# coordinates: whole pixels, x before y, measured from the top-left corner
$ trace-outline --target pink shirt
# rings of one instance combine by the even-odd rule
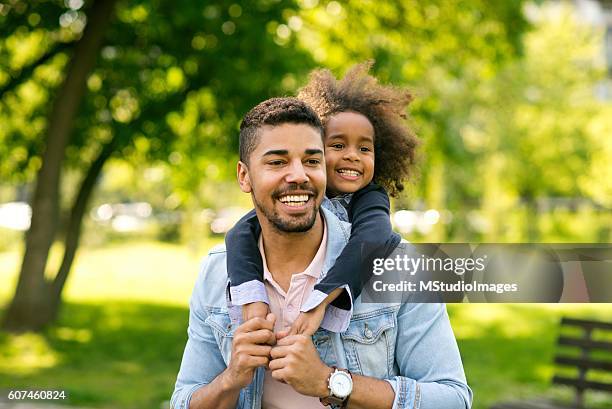
[[[300,308],[312,291],[322,271],[326,254],[327,232],[324,217],[323,222],[323,237],[319,248],[312,261],[304,271],[292,275],[289,288],[286,294],[274,279],[268,268],[265,255],[262,235],[259,239],[259,247],[263,262],[264,282],[270,303],[270,311],[276,315],[275,331],[279,331],[290,327],[299,314]],[[272,378],[270,371],[265,369],[262,403],[262,409],[283,409],[290,408],[321,409],[326,407],[321,404],[318,398],[304,395],[297,392],[289,385],[280,382]]]

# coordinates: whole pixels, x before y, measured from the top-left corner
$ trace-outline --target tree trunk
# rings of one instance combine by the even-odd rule
[[[530,195],[526,197],[526,235],[527,243],[535,243],[539,242],[539,228],[538,224],[539,220],[538,214],[539,215],[538,207],[534,197]]]
[[[55,277],[50,286],[48,313],[48,318],[53,322],[57,317],[61,303],[61,295],[65,284],[73,263],[79,244],[83,219],[88,207],[89,200],[95,188],[96,182],[106,162],[110,157],[116,148],[116,139],[114,139],[104,145],[101,151],[90,167],[81,184],[70,213],[67,228],[64,246],[64,255],[61,264]]]
[[[39,330],[51,321],[53,315],[50,310],[53,285],[47,282],[44,277],[50,248],[54,240],[57,229],[59,208],[59,189],[62,165],[75,117],[85,91],[87,77],[93,68],[107,27],[110,21],[115,0],[96,0],[87,14],[87,25],[81,38],[76,45],[65,79],[55,99],[49,120],[46,136],[46,146],[42,158],[42,165],[38,173],[36,187],[32,203],[32,218],[30,228],[26,235],[26,247],[15,295],[9,307],[3,323],[4,328],[10,330]]]

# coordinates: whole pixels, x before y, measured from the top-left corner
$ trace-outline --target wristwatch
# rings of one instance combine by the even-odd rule
[[[352,374],[346,369],[340,369],[334,366],[333,367],[334,371],[329,375],[328,382],[329,396],[320,399],[321,403],[326,406],[332,406],[342,408],[346,408],[353,387]]]

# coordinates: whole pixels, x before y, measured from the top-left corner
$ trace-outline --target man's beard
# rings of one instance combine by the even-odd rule
[[[288,189],[279,190],[272,193],[273,202],[274,204],[270,210],[258,201],[253,190],[253,200],[256,206],[263,214],[270,223],[279,231],[289,233],[302,233],[310,230],[316,221],[316,218],[319,211],[319,206],[315,204],[313,207],[312,213],[297,217],[288,216],[284,218],[276,211],[275,204],[277,198],[294,190],[308,191],[313,194],[309,200],[315,200],[318,196],[318,190],[308,183],[300,185],[293,185]]]

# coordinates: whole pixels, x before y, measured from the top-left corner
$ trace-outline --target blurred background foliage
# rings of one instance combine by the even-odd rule
[[[39,336],[0,334],[0,387],[37,385],[71,388],[74,403],[131,408],[157,407],[171,392],[185,337],[187,302],[197,269],[197,260],[251,204],[234,182],[239,120],[248,109],[266,97],[295,94],[311,69],[324,66],[341,76],[354,63],[375,58],[374,74],[383,82],[409,86],[417,96],[408,113],[421,141],[420,174],[393,204],[395,227],[411,242],[610,242],[612,231],[612,94],[605,56],[605,24],[583,10],[600,10],[594,1],[558,1],[412,0],[376,1],[270,0],[197,2],[186,0],[121,0],[117,2],[95,65],[89,76],[61,167],[59,226],[44,275],[52,279],[61,261],[70,211],[97,158],[104,157],[102,170],[83,219],[83,254],[77,257],[63,297],[67,303],[57,324]],[[24,233],[29,223],[28,209],[43,154],[51,109],[94,1],[85,0],[0,1],[0,306],[10,301],[17,283]],[[453,306],[451,314],[479,409],[499,397],[543,391],[547,382],[555,319],[566,310],[495,306]],[[514,366],[517,334],[504,332],[506,319],[533,322],[521,335],[532,364],[522,371]],[[142,378],[135,392],[119,392],[119,380],[127,381]],[[575,309],[579,313],[604,316],[609,306]],[[469,332],[479,314],[487,318],[482,331]],[[158,346],[138,340],[143,336],[160,340]],[[100,377],[101,382],[84,382],[88,375]],[[113,359],[118,343],[127,348]],[[132,359],[130,349],[147,353]],[[508,375],[491,376],[490,367]],[[478,363],[483,350],[489,358]],[[169,353],[157,356],[162,345]],[[153,397],[141,391],[157,390]],[[153,361],[159,368],[147,371]],[[105,147],[113,152],[104,158]]]
[[[249,208],[249,199],[221,186],[232,183],[237,149],[237,127],[242,114],[259,100],[274,95],[292,95],[306,80],[307,71],[318,66],[329,67],[340,76],[351,65],[369,58],[376,59],[375,73],[381,81],[410,86],[418,97],[410,110],[411,120],[422,140],[420,175],[396,204],[396,209],[437,210],[440,221],[433,225],[401,225],[408,239],[422,241],[609,241],[612,188],[610,169],[610,102],[597,97],[595,89],[606,77],[602,28],[581,21],[569,2],[542,3],[467,1],[324,2],[256,1],[244,5],[230,2],[203,5],[188,1],[166,1],[119,2],[95,68],[87,80],[87,90],[66,153],[64,169],[76,182],[62,184],[62,205],[67,210],[77,192],[79,178],[85,174],[105,143],[116,139],[116,145],[93,197],[96,204],[118,201],[147,201],[159,212],[180,210],[183,223],[189,226],[202,208],[217,210],[233,203]],[[0,45],[0,88],[2,92],[0,142],[1,202],[28,198],[41,158],[50,103],[62,79],[71,49],[85,26],[84,2],[72,1],[10,2],[2,6],[3,39]],[[203,234],[183,226],[178,229],[189,239]],[[229,191],[227,195],[210,194],[218,190]],[[523,10],[531,9],[531,22]]]

